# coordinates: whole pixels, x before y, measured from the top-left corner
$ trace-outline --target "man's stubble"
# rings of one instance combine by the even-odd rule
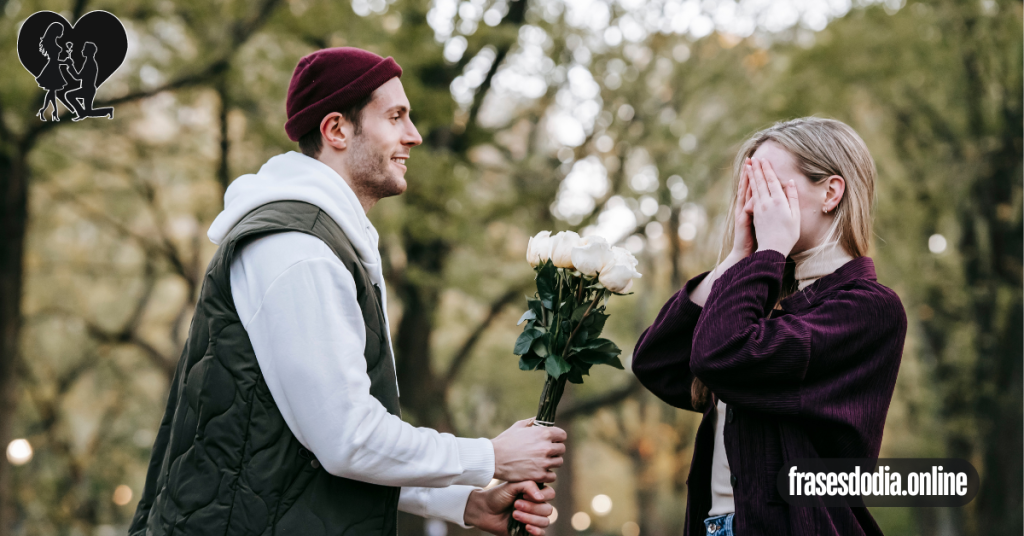
[[[406,186],[403,178],[397,175],[390,165],[390,154],[377,151],[369,144],[366,135],[356,135],[353,139],[349,149],[351,156],[349,167],[354,188],[358,190],[366,197],[377,200],[401,194],[405,191]]]

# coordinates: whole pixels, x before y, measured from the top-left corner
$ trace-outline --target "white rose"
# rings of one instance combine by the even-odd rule
[[[555,235],[551,240],[552,244],[550,257],[553,263],[556,267],[568,269],[574,269],[573,263],[571,257],[571,253],[574,248],[579,245],[581,239],[577,233],[570,231],[563,231]]]
[[[612,247],[611,250],[613,255],[613,259],[607,262],[606,265],[619,264],[626,264],[633,268],[634,268],[638,265],[638,261],[627,249],[620,247]],[[604,268],[602,265],[602,272]]]
[[[548,260],[551,255],[551,250],[552,240],[550,236],[550,231],[543,231],[529,239],[527,250],[527,259],[531,266],[535,267]]]
[[[590,236],[582,239],[579,246],[573,249],[571,255],[572,263],[579,272],[589,277],[593,277],[597,275],[606,264],[614,260],[614,255],[611,247],[607,240],[599,236]]]
[[[602,270],[598,278],[599,282],[607,289],[615,293],[623,294],[628,292],[632,286],[633,279],[643,277],[636,271],[634,266],[627,262],[606,265]]]

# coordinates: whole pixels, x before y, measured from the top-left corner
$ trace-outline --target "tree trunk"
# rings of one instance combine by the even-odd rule
[[[977,327],[975,378],[978,394],[973,408],[981,439],[983,465],[979,468],[983,476],[977,502],[975,534],[1019,535],[1024,531],[1024,491],[1020,485],[1024,476],[1024,433],[1021,401],[1024,396],[1021,357],[1024,351],[1021,328],[1024,321],[1020,266],[1024,251],[1024,229],[1018,217],[1001,217],[1013,201],[1013,190],[1019,187],[1023,154],[1019,127],[1022,120],[1019,111],[1007,118],[1002,150],[993,157],[991,173],[976,184],[971,205],[963,213],[961,220],[970,249],[965,251],[965,275],[972,292],[972,309]]]
[[[424,243],[406,235],[407,273],[414,277],[402,277],[395,286],[403,305],[403,312],[394,343],[399,387],[403,411],[418,426],[430,427],[441,432],[455,432],[446,399],[446,387],[443,381],[431,368],[432,358],[431,341],[440,300],[440,288],[437,282],[441,280],[449,249],[446,243],[436,240]]]
[[[5,452],[9,441],[16,404],[16,364],[19,357],[18,346],[21,323],[20,308],[23,280],[23,256],[27,217],[27,186],[25,162],[20,152],[0,154],[0,238],[0,448]],[[10,464],[0,458],[0,536],[8,536],[14,516],[13,512]]]

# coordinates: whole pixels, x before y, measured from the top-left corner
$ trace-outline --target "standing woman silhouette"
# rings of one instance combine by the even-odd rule
[[[60,70],[60,65],[62,60],[60,56],[62,51],[57,39],[63,36],[63,28],[60,23],[54,22],[49,25],[40,40],[39,50],[48,60],[42,71],[35,79],[40,88],[47,90],[42,108],[36,113],[40,120],[45,121],[43,114],[47,107],[52,104],[51,120],[59,121],[56,97],[58,92],[65,88],[66,82]]]
[[[669,300],[635,347],[632,369],[645,387],[671,405],[704,414],[697,432],[689,474],[685,534],[717,536],[780,535],[837,536],[882,535],[866,507],[794,507],[784,502],[775,484],[783,464],[807,458],[878,458],[888,406],[894,391],[907,328],[906,315],[897,294],[877,282],[873,262],[867,255],[871,233],[871,210],[876,172],[866,145],[852,128],[838,121],[811,117],[779,123],[754,135],[740,150],[735,166],[736,182],[732,224],[722,251],[731,251],[713,271],[695,277]]]

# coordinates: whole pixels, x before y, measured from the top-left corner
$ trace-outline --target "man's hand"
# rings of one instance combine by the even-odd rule
[[[564,442],[567,436],[563,430],[555,427],[531,426],[532,419],[519,421],[495,438],[491,440],[494,448],[495,466],[494,478],[504,481],[513,482],[528,481],[550,483],[556,480],[555,474],[551,470],[562,465],[562,455],[565,451]]]
[[[475,490],[469,496],[464,516],[465,523],[490,533],[501,536],[507,536],[507,526],[510,513],[517,520],[524,523],[528,533],[537,536],[543,536],[553,509],[546,501],[552,500],[556,494],[550,486],[540,490],[534,482],[528,482],[505,483],[486,490]],[[519,494],[523,495],[522,499],[516,499]]]

